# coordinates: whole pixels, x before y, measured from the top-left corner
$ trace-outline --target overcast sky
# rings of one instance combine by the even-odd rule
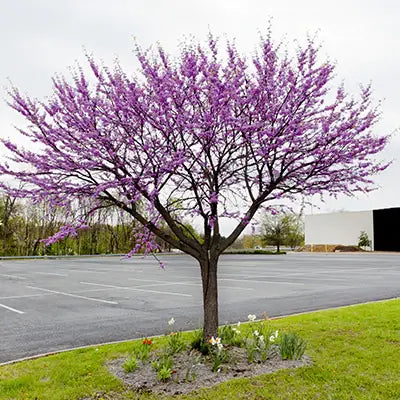
[[[359,83],[372,82],[376,100],[382,100],[382,118],[376,129],[377,134],[391,133],[400,127],[400,2],[395,0],[337,0],[331,3],[318,0],[287,1],[247,0],[157,1],[89,0],[0,0],[0,47],[1,51],[0,74],[1,97],[5,98],[5,89],[9,79],[23,91],[40,98],[51,93],[50,77],[56,73],[68,73],[68,68],[77,60],[84,64],[84,48],[109,65],[117,56],[125,69],[134,71],[133,38],[145,47],[158,42],[174,54],[185,36],[192,35],[203,41],[209,30],[222,37],[235,37],[239,48],[250,55],[257,44],[259,31],[267,31],[268,20],[272,18],[273,34],[276,39],[286,38],[290,45],[295,40],[304,41],[308,34],[318,33],[319,40],[322,44],[322,54],[337,62],[337,75],[349,92],[356,94]],[[376,179],[379,189],[372,193],[353,198],[326,199],[325,204],[314,199],[313,213],[337,210],[356,210],[400,206],[400,135],[396,134],[381,158],[394,160],[393,165]],[[19,121],[16,114],[2,101],[0,105],[0,137],[15,137],[13,125]]]

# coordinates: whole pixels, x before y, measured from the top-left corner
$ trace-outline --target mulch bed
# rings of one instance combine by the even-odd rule
[[[233,347],[229,349],[230,358],[228,363],[222,364],[219,372],[212,372],[211,367],[211,361],[196,350],[180,353],[174,356],[174,370],[171,379],[166,382],[160,382],[157,378],[156,372],[150,365],[152,359],[155,359],[156,354],[152,354],[149,361],[144,364],[139,363],[139,368],[133,372],[129,373],[125,372],[122,366],[126,359],[117,359],[112,361],[107,364],[109,371],[123,382],[127,388],[140,392],[150,392],[161,395],[172,395],[185,394],[205,387],[209,387],[234,378],[251,377],[275,372],[282,369],[295,368],[311,365],[311,361],[308,357],[304,355],[301,360],[282,360],[276,346],[271,346],[267,361],[261,362],[249,363],[245,349],[237,347]]]

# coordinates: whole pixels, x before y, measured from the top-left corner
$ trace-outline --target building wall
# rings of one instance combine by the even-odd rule
[[[372,242],[372,249],[374,249],[373,215],[372,211],[350,212],[343,212],[324,214],[305,215],[305,241],[306,245],[357,245],[361,231],[365,231]]]

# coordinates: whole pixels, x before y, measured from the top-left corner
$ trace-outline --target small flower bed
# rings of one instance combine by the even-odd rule
[[[144,390],[169,394],[186,393],[204,386],[209,386],[235,377],[246,376],[252,376],[275,371],[279,369],[297,367],[309,364],[310,360],[304,354],[306,347],[306,342],[294,332],[281,333],[271,328],[267,318],[261,322],[255,322],[257,317],[253,314],[248,314],[249,323],[241,326],[240,322],[234,326],[227,325],[219,328],[218,337],[212,337],[204,343],[202,330],[197,330],[189,337],[178,331],[169,331],[163,340],[145,338],[126,360],[118,360],[109,365],[110,370],[132,388],[136,390]],[[175,323],[175,319],[171,318],[168,323],[171,330]]]

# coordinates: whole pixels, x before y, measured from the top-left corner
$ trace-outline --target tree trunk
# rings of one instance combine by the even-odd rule
[[[281,252],[280,251],[280,245],[281,244],[277,243],[277,253]]]
[[[205,341],[213,336],[218,337],[218,297],[217,274],[218,257],[214,257],[206,256],[200,263],[202,279],[203,295],[203,310],[204,316],[203,333],[203,337]]]

